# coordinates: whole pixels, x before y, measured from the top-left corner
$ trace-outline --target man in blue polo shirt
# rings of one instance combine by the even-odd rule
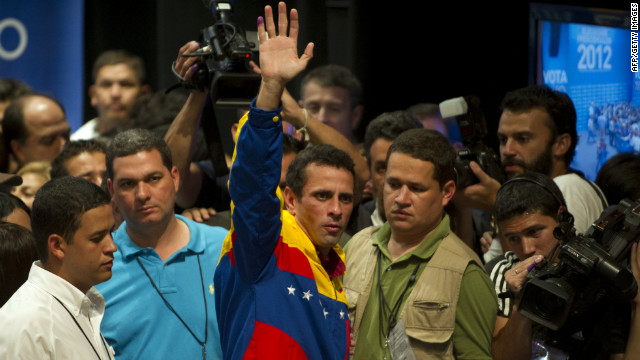
[[[112,237],[120,250],[114,260],[113,278],[98,289],[104,296],[106,301],[105,320],[102,324],[103,334],[115,351],[117,359],[218,359],[222,357],[216,317],[213,283],[214,271],[221,252],[221,246],[227,231],[222,228],[199,224],[174,213],[174,204],[179,182],[178,170],[172,163],[170,148],[162,138],[146,130],[134,129],[118,134],[112,141],[106,155],[108,186],[114,202],[125,220]]]

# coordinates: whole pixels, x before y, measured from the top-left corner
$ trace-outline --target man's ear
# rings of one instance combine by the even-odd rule
[[[568,152],[572,142],[571,137],[567,132],[558,136],[555,141],[552,147],[552,154],[557,157],[563,157]]]
[[[231,134],[234,144],[237,142],[237,133],[239,125],[239,123],[235,122],[237,123],[232,124],[230,131],[231,131]]]
[[[171,170],[171,173],[172,179],[174,183],[175,191],[177,192],[179,188],[180,180],[180,176],[178,168],[175,166],[173,166]]]
[[[110,196],[113,197],[114,193],[114,188],[113,183],[111,178],[108,178],[107,181],[107,186]]]
[[[364,110],[364,106],[362,105],[358,105],[352,110],[351,121],[351,126],[354,131],[358,126],[362,118]]]
[[[455,193],[456,187],[455,182],[452,180],[448,180],[442,187],[443,198],[442,203],[443,207],[447,205],[450,202],[453,197]]]
[[[284,189],[283,193],[283,197],[285,205],[291,214],[294,216],[296,215],[296,196],[292,189],[288,186]]]
[[[94,107],[98,106],[97,105],[96,88],[96,86],[95,85],[91,85],[89,88],[88,93],[90,100],[91,105]]]
[[[25,156],[23,150],[23,149],[25,145],[21,144],[19,141],[15,140],[11,140],[9,145],[10,145],[11,150],[15,156],[19,164],[23,165],[26,163],[25,160]]]
[[[48,244],[49,257],[53,256],[54,257],[59,260],[63,259],[68,245],[66,241],[60,236],[56,234],[52,234],[47,238]]]

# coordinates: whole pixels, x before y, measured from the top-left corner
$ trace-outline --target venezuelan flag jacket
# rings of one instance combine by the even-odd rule
[[[224,359],[346,359],[348,355],[350,325],[346,299],[339,276],[344,272],[344,253],[337,244],[333,250],[334,265],[330,269],[331,277],[322,265],[313,244],[288,211],[282,209],[282,200],[278,186],[281,171],[282,149],[282,128],[279,109],[275,111],[265,111],[254,108],[255,99],[248,117],[242,118],[229,181],[229,189],[232,200],[232,225],[223,245],[221,257],[214,277],[216,308]]]

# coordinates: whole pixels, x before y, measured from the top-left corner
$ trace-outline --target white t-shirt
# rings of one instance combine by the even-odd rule
[[[90,140],[96,138],[101,135],[97,132],[98,119],[94,118],[83,125],[78,129],[70,136],[70,140]]]
[[[608,205],[602,192],[597,185],[583,178],[576,174],[571,173],[552,178],[561,191],[567,205],[569,212],[574,216],[574,226],[577,234],[583,234],[592,224],[596,220],[600,217],[606,206]]]

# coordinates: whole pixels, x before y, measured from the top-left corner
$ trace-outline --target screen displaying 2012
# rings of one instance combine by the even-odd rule
[[[540,21],[538,82],[567,93],[573,101],[577,111],[577,126],[579,139],[572,167],[583,172],[587,178],[594,180],[599,169],[606,160],[619,152],[640,151],[640,78],[637,72],[631,72],[631,50],[632,44],[631,31],[627,29],[582,24]]]

